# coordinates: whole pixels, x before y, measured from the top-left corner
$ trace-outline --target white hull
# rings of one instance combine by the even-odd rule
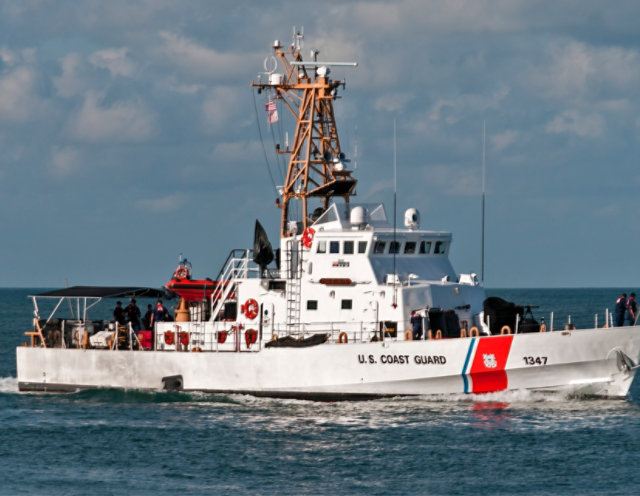
[[[624,397],[630,388],[640,356],[640,327],[615,328],[422,341],[388,341],[371,343],[326,344],[305,348],[267,348],[256,351],[225,352],[131,351],[26,347],[17,348],[18,381],[20,390],[61,391],[94,388],[115,388],[149,390],[173,389],[177,390],[252,394],[266,396],[326,399],[364,398],[381,396],[480,393],[502,390],[556,390],[611,397]]]

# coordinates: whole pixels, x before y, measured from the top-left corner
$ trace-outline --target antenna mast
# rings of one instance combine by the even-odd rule
[[[277,39],[273,44],[274,54],[265,59],[266,82],[260,77],[250,85],[257,88],[258,93],[265,91],[274,100],[281,100],[297,123],[290,148],[282,149],[276,145],[276,153],[290,153],[285,183],[281,192],[282,198],[281,237],[289,237],[307,228],[314,220],[309,209],[309,198],[320,200],[322,210],[326,210],[332,197],[341,196],[348,204],[350,196],[354,195],[357,181],[345,167],[346,158],[340,146],[332,102],[337,98],[337,90],[340,85],[344,86],[344,81],[334,81],[329,78],[330,66],[357,66],[357,63],[321,62],[317,60],[318,50],[312,50],[313,61],[304,63],[301,53],[303,35],[294,29],[294,39],[288,50],[284,49]],[[301,218],[292,218],[292,201],[301,203]],[[276,72],[279,60],[281,70]]]
[[[485,245],[485,141],[486,121],[483,121],[483,136],[482,159],[482,217],[481,238],[482,236],[481,245],[481,279],[484,284],[484,277]]]

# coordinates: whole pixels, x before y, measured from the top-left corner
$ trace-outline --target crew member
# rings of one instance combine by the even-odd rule
[[[140,310],[137,306],[135,299],[131,299],[130,303],[125,310],[126,312],[127,320],[131,323],[133,331],[137,332],[141,327],[140,315],[141,316]]]
[[[116,306],[113,312],[113,316],[118,325],[124,325],[126,321],[125,316],[125,312],[120,301],[117,301]]]
[[[616,326],[621,327],[619,326],[624,326],[624,322],[627,303],[627,297],[626,293],[622,293],[620,297],[616,301],[615,309],[616,321]]]
[[[630,326],[635,325],[637,318],[637,305],[635,299],[636,294],[632,292],[627,302],[627,318]]]
[[[418,340],[422,338],[423,329],[422,322],[422,317],[414,310],[411,315],[410,321],[412,328],[413,340]]]

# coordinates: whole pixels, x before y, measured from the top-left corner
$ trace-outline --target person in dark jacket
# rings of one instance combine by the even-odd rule
[[[149,330],[152,328],[152,324],[153,308],[151,304],[147,304],[147,310],[143,319],[143,325],[144,329]]]
[[[410,321],[412,328],[413,340],[421,340],[423,331],[422,321],[422,317],[414,310],[411,315]]]
[[[622,293],[622,294],[616,301],[615,311],[616,321],[616,326],[621,327],[619,326],[624,326],[624,322],[626,309],[627,305],[627,297],[626,293]]]
[[[122,307],[122,303],[119,301],[117,301],[116,306],[113,312],[113,316],[118,325],[124,325],[126,321],[125,311]]]
[[[141,327],[140,315],[141,316],[140,310],[137,306],[135,299],[131,299],[130,303],[125,310],[127,318],[127,320],[131,323],[133,331],[137,332]]]
[[[631,293],[629,298],[627,301],[627,319],[629,323],[628,325],[632,326],[636,324],[637,316],[637,305],[635,299],[635,293]]]

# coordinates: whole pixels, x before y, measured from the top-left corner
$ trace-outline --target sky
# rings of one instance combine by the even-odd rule
[[[280,213],[264,155],[271,156],[274,143],[263,112],[264,95],[253,94],[249,83],[262,73],[274,39],[290,44],[294,26],[304,27],[303,57],[318,48],[320,60],[358,62],[358,68],[334,68],[332,76],[347,83],[335,105],[341,143],[358,180],[356,202],[384,201],[391,216],[393,200],[393,126],[397,126],[397,199],[399,223],[406,208],[419,209],[423,228],[453,232],[450,259],[458,272],[481,272],[481,233],[483,122],[485,126],[485,285],[490,288],[543,287],[638,287],[640,156],[640,3],[635,1],[403,0],[397,2],[310,0],[262,2],[185,0],[0,1],[0,287],[60,287],[66,285],[163,285],[170,277],[181,254],[193,263],[195,277],[215,277],[231,249],[252,247],[255,218],[261,221],[276,246]]]

